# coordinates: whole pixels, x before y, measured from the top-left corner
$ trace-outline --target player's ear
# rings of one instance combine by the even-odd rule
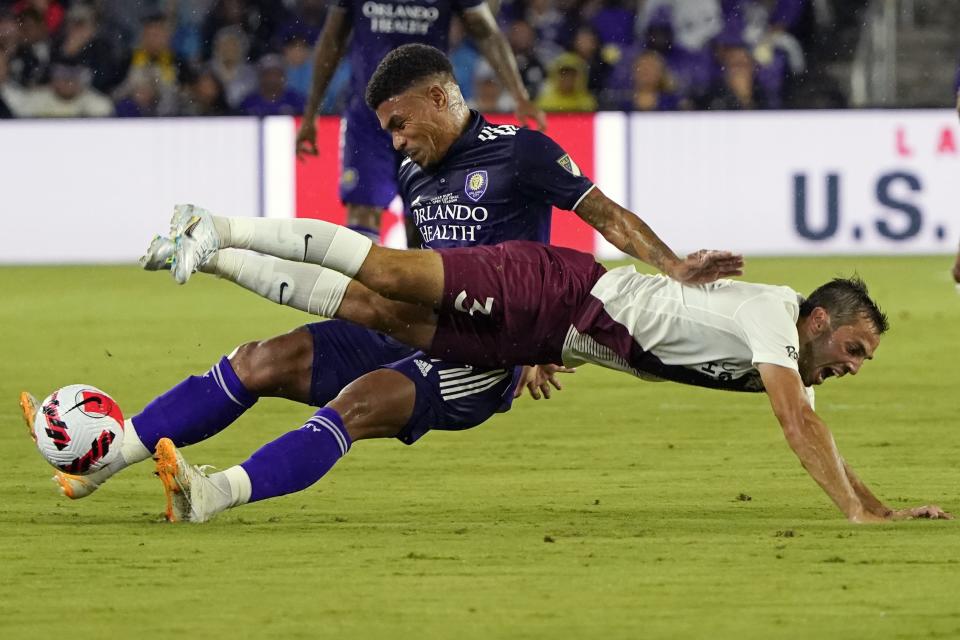
[[[443,110],[447,108],[449,100],[449,98],[444,88],[438,84],[432,84],[428,89],[428,97],[432,105],[439,110]]]
[[[831,321],[828,311],[822,307],[815,307],[811,314],[811,325],[817,335],[822,333],[831,331]]]

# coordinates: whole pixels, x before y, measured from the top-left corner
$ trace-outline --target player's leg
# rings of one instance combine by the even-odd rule
[[[311,219],[276,219],[220,217],[194,205],[177,205],[171,224],[171,231],[175,246],[171,268],[175,280],[184,284],[195,270],[210,271],[210,265],[220,250],[230,248],[247,249],[291,262],[302,262],[323,266],[357,280],[386,297],[396,300],[434,307],[439,304],[443,291],[443,263],[432,251],[414,250],[394,250],[373,245],[369,238],[345,227],[324,221]]]
[[[225,509],[304,490],[323,477],[357,440],[396,436],[409,421],[415,405],[416,388],[409,378],[393,370],[382,369],[364,375],[349,385],[333,400],[307,420],[304,425],[263,446],[242,463],[208,476],[198,468],[189,465],[171,441],[161,440],[157,448],[157,470],[167,496],[167,516],[170,521],[204,522]]]
[[[346,227],[368,237],[375,243],[379,243],[382,213],[398,193],[397,177],[398,155],[394,149],[389,135],[381,129],[373,111],[360,101],[350,103],[341,121],[340,148],[341,167],[339,189],[340,200],[346,207]]]
[[[76,499],[88,496],[119,471],[153,455],[157,442],[165,436],[178,446],[185,446],[212,437],[233,423],[261,397],[280,397],[319,407],[333,399],[349,382],[385,364],[407,356],[412,348],[353,324],[335,321],[305,325],[287,334],[241,345],[202,376],[191,376],[156,398],[126,423],[125,445],[118,460],[93,474],[77,476],[57,472],[54,479],[65,496]],[[22,396],[25,418],[28,409]]]

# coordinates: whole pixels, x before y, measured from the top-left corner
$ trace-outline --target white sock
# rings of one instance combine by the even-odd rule
[[[237,249],[221,249],[202,268],[203,272],[211,273],[231,281],[272,301],[320,316],[333,317],[340,306],[351,279],[341,273],[312,264],[292,262]]]
[[[97,485],[101,484],[112,476],[126,467],[151,457],[152,454],[142,443],[133,425],[132,420],[128,419],[124,421],[124,434],[119,454],[113,461],[101,468],[83,476]]]
[[[330,268],[351,277],[355,275],[363,263],[373,244],[372,240],[362,234],[342,226],[320,220],[302,219],[225,218],[214,216],[213,221],[220,237],[221,248],[231,248],[248,249],[290,261],[313,263]]]
[[[245,470],[238,464],[223,471],[212,474],[210,478],[224,493],[230,496],[230,502],[225,508],[230,508],[248,503],[252,492],[252,487],[250,479]]]

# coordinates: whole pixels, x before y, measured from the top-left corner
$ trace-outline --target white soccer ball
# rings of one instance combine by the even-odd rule
[[[107,394],[98,388],[88,385],[76,384],[62,387],[43,400],[34,420],[33,430],[39,451],[50,464],[64,472],[76,475],[88,474],[110,463],[119,455],[124,433],[124,419],[118,404]]]

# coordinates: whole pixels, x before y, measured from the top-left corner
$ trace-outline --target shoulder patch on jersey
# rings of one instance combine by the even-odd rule
[[[568,154],[563,154],[557,161],[558,164],[573,175],[578,177],[582,176],[582,172],[578,166]]]

